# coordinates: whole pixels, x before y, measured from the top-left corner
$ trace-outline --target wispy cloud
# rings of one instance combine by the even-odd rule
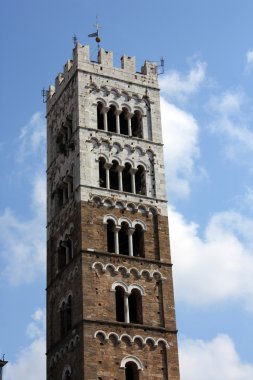
[[[209,221],[204,233],[204,237],[200,237],[198,229],[198,225],[193,222],[189,222],[178,212],[171,208],[169,212],[170,224],[172,254],[176,269],[174,273],[175,279],[175,286],[177,298],[182,300],[194,307],[205,307],[217,303],[227,301],[242,301],[245,305],[247,309],[253,311],[253,286],[252,282],[253,274],[253,257],[252,250],[253,238],[252,234],[253,226],[253,220],[233,211],[222,212],[214,214]]]
[[[174,70],[169,71],[165,75],[161,77],[160,82],[161,89],[164,96],[168,97],[170,99],[184,101],[191,95],[198,91],[205,80],[206,76],[206,63],[198,60],[193,63],[193,64],[188,73],[184,75],[178,71]]]
[[[211,122],[209,124],[209,129],[212,133],[223,137],[223,145],[226,156],[230,158],[234,158],[237,160],[244,160],[246,156],[248,158],[249,153],[252,154],[253,150],[253,132],[251,125],[253,118],[252,112],[245,94],[240,90],[235,91],[227,91],[217,96],[212,96],[209,101],[206,107],[211,118]],[[227,140],[224,141],[224,136]]]
[[[20,136],[19,158],[22,159],[22,168],[29,167],[25,178],[26,186],[30,186],[31,191],[30,194],[31,202],[26,215],[21,216],[17,215],[15,209],[8,207],[0,214],[0,254],[2,257],[2,262],[1,275],[8,279],[11,284],[18,285],[31,282],[35,280],[39,274],[44,273],[46,256],[46,248],[45,244],[46,236],[45,230],[46,220],[46,195],[45,166],[45,125],[44,120],[42,124],[41,114],[37,113],[32,116],[29,123],[22,130]],[[20,170],[18,164],[13,170]]]
[[[196,161],[199,156],[198,136],[199,132],[199,128],[197,122],[192,115],[175,106],[167,101],[162,96],[161,101],[161,108],[164,148],[166,168],[166,172],[169,173],[169,194],[174,197],[187,197],[190,192],[190,182],[197,174]]]
[[[246,54],[246,58],[245,73],[248,74],[252,71],[253,67],[253,49],[249,49],[251,50],[248,50]]]
[[[251,380],[253,377],[253,365],[245,363],[240,357],[237,352],[234,343],[228,335],[221,334],[210,341],[187,339],[183,339],[180,343],[180,357],[181,377],[185,380],[225,380]]]
[[[4,378],[7,380],[19,379],[34,380],[34,379],[41,380],[45,380],[46,376],[46,367],[45,352],[46,348],[45,333],[45,310],[37,309],[32,317],[32,320],[29,324],[27,328],[27,334],[32,340],[30,344],[22,349],[18,354],[15,362],[9,362],[5,369]]]

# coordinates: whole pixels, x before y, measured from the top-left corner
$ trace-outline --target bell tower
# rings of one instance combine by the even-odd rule
[[[122,55],[120,69],[113,66],[113,53],[100,48],[97,62],[89,60],[89,47],[77,43],[73,51],[73,58],[64,65],[64,72],[57,76],[54,86],[50,86],[47,95],[47,139],[48,143],[47,176],[47,380],[155,380],[179,380],[177,337],[169,239],[159,92],[156,64],[146,61],[140,71],[136,73],[135,58]]]

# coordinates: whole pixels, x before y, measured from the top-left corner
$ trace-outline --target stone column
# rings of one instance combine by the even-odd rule
[[[116,133],[120,134],[120,120],[119,115],[121,114],[122,110],[116,110],[115,114],[116,118]]]
[[[132,118],[134,114],[133,113],[129,113],[127,114],[128,122],[128,135],[131,136],[132,136],[131,120],[131,118]]]
[[[108,131],[108,126],[107,117],[107,113],[109,109],[109,107],[105,107],[102,109],[103,117],[104,131]]]
[[[123,191],[123,187],[122,176],[122,171],[123,171],[125,167],[123,166],[118,165],[117,169],[118,173],[118,183],[119,191]]]
[[[135,228],[133,228],[129,227],[128,230],[128,238],[129,252],[129,256],[133,256],[133,241],[132,236],[135,231]]]
[[[112,165],[111,163],[106,163],[105,162],[104,167],[106,170],[106,188],[109,189],[110,189],[110,175],[109,171]]]
[[[139,169],[132,168],[130,169],[131,179],[132,193],[135,194],[136,192],[135,179],[135,175],[138,170]]]
[[[121,226],[115,226],[113,232],[114,230],[114,237],[115,253],[118,254],[119,254],[119,242],[118,233],[121,228]]]
[[[130,320],[129,315],[129,308],[128,295],[129,297],[128,293],[124,292],[124,319],[126,323],[129,323]]]

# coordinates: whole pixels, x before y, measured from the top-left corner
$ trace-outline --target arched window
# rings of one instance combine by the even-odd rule
[[[106,162],[104,158],[102,157],[100,157],[99,160],[99,186],[103,188],[106,188],[106,170],[104,166]]]
[[[125,368],[125,380],[139,380],[139,371],[137,366],[136,363],[130,361],[126,363]]]
[[[111,253],[114,253],[115,251],[115,234],[114,230],[115,228],[115,224],[113,220],[108,220],[107,225],[107,251]]]
[[[144,167],[142,165],[138,165],[137,169],[138,169],[135,175],[135,182],[136,190],[136,194],[146,195],[146,176]]]
[[[132,136],[140,138],[143,138],[143,131],[142,120],[142,116],[140,112],[136,110],[131,120]]]
[[[104,130],[104,123],[103,108],[103,104],[100,102],[98,102],[97,105],[97,128],[100,130]]]
[[[63,269],[71,260],[73,257],[73,245],[70,235],[65,235],[65,239],[61,241],[60,242],[58,250],[58,266],[59,270]]]
[[[142,296],[139,290],[134,288],[128,298],[129,308],[129,319],[130,323],[142,324],[143,323],[142,310]]]
[[[113,105],[112,104],[109,108],[107,115],[108,125],[108,131],[116,133],[116,107]]]
[[[128,110],[125,108],[124,107],[120,115],[120,134],[127,135],[128,135]]]
[[[122,172],[123,190],[123,191],[131,193],[132,191],[132,179],[131,170],[131,166],[128,162],[127,164],[126,162],[125,167]]]
[[[72,298],[70,294],[67,301],[66,310],[66,328],[68,332],[71,328],[72,324]]]
[[[144,242],[144,231],[141,225],[139,224],[137,224],[135,228],[135,230],[133,234],[133,256],[138,257],[145,257]]]
[[[119,322],[125,322],[125,305],[124,301],[125,293],[124,289],[120,286],[117,286],[115,290],[116,311],[116,320]]]
[[[71,367],[69,365],[65,366],[65,367],[62,374],[62,380],[70,380],[72,378],[71,373]]]
[[[119,190],[119,182],[118,167],[119,165],[117,161],[115,160],[113,160],[112,163],[112,165],[109,172],[110,174],[110,188],[115,190]]]
[[[63,336],[71,329],[72,325],[72,298],[70,294],[67,300],[68,301],[63,301],[60,308],[60,326],[61,336]]]
[[[68,142],[71,138],[73,133],[73,126],[72,115],[68,115],[66,118],[66,124],[67,132]]]
[[[121,228],[118,235],[119,237],[119,254],[125,255],[129,255],[129,244],[128,233],[129,227],[127,223],[122,221]]]

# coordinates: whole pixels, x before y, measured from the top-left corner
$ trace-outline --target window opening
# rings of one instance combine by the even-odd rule
[[[128,299],[129,305],[129,317],[130,323],[134,323],[141,324],[143,323],[142,316],[142,297],[140,291],[136,289],[133,289]]]
[[[116,308],[116,320],[119,322],[125,322],[124,303],[125,292],[123,288],[119,286],[117,286],[115,290]]]
[[[73,133],[73,125],[72,116],[70,115],[66,118],[67,134],[68,140],[70,140]]]
[[[123,191],[131,193],[132,191],[132,178],[130,170],[131,170],[131,166],[128,162],[127,164],[126,162],[125,167],[122,172],[123,190]]]
[[[107,114],[108,126],[108,131],[116,133],[116,107],[113,105],[111,105]]]
[[[131,120],[132,136],[140,138],[143,138],[143,135],[142,116],[140,112],[141,111],[135,111],[133,116]]]
[[[106,188],[106,170],[104,166],[106,161],[105,160],[104,158],[100,157],[99,160],[99,186],[103,188]]]
[[[66,329],[68,332],[71,328],[72,324],[72,299],[71,294],[68,298],[68,300],[66,310]]]
[[[72,324],[72,299],[71,294],[68,298],[67,303],[65,302],[62,303],[60,310],[60,324],[61,336],[63,336],[69,331],[70,331]]]
[[[108,220],[107,225],[107,251],[111,253],[114,253],[115,251],[115,241],[114,236],[115,232],[114,231],[115,225],[113,221],[112,220]]]
[[[136,168],[138,169],[135,175],[135,182],[136,190],[136,194],[146,195],[146,176],[144,167],[141,165],[140,165]]]
[[[104,120],[103,111],[102,113],[103,109],[103,106],[101,102],[98,102],[97,105],[97,128],[100,130],[104,130]]]
[[[128,110],[125,108],[124,107],[120,115],[120,134],[127,135],[128,135]]]
[[[125,379],[128,380],[139,380],[139,373],[138,368],[136,364],[137,363],[131,362],[127,362],[125,368]]]
[[[119,237],[119,254],[125,255],[129,255],[129,249],[128,232],[129,227],[128,224],[126,222],[122,222],[121,227],[121,228],[118,235]]]
[[[135,232],[133,234],[133,256],[138,257],[145,257],[144,244],[144,231],[141,225],[137,224],[135,228]]]
[[[118,167],[119,165],[117,161],[115,160],[113,160],[112,163],[113,164],[111,168],[110,169],[110,188],[115,190],[119,190],[119,184]]]

